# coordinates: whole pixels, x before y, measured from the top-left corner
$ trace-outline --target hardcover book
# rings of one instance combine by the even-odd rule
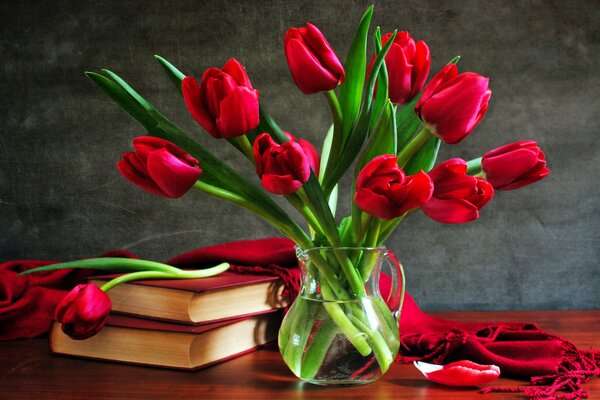
[[[192,370],[205,367],[234,358],[252,351],[271,341],[276,339],[282,316],[282,312],[271,312],[250,317],[193,326],[156,321],[119,315],[111,315],[106,325],[96,336],[83,340],[73,340],[61,331],[61,323],[53,322],[50,333],[50,346],[52,353],[118,362],[178,369]]]
[[[285,307],[289,304],[289,299],[282,297],[283,283],[278,277],[263,275],[241,274],[228,271],[216,276],[199,279],[177,280],[150,280],[130,282],[116,286],[107,293],[111,299],[113,312],[161,320],[190,324],[201,324],[254,315]],[[115,276],[91,277],[91,282],[99,286]]]

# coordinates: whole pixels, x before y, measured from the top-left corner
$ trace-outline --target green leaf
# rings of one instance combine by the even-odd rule
[[[386,106],[381,115],[373,132],[369,137],[368,141],[357,164],[355,176],[357,176],[358,172],[371,160],[375,157],[384,154],[396,154],[396,147],[395,138],[396,134],[395,129],[395,107],[388,99]]]
[[[321,154],[320,164],[321,168],[320,167],[319,181],[322,181],[325,174],[325,168],[328,162],[330,154],[333,137],[334,131],[334,127],[335,126],[331,125],[327,132],[327,133],[324,139]]]
[[[375,95],[375,100],[371,114],[369,127],[373,130],[381,113],[384,108],[389,95],[388,88],[389,83],[386,65],[384,60],[383,66],[379,69],[377,81],[377,91]],[[374,36],[375,55],[379,54],[382,50],[380,29],[379,25],[376,29]]]
[[[182,86],[182,81],[186,76],[168,61],[159,55],[154,55],[155,59],[159,62],[178,91],[182,94],[181,84]]]
[[[207,151],[157,110],[121,78],[111,72],[107,72],[115,81],[110,80],[104,76],[94,73],[85,73],[88,77],[110,96],[120,106],[142,124],[150,135],[163,138],[177,145],[199,160],[201,166],[203,170],[202,181],[229,191],[244,198],[291,229],[300,232],[301,228],[263,191],[248,181]]]
[[[448,64],[457,64],[459,61],[461,57],[462,56],[459,55],[455,56],[451,61],[450,60]]]
[[[404,168],[405,173],[408,175],[412,175],[417,173],[422,170],[428,172],[432,169],[435,163],[441,142],[439,138],[435,137],[431,137],[408,162]]]
[[[352,131],[347,143],[344,147],[342,153],[339,158],[330,175],[326,176],[323,187],[326,193],[330,193],[332,189],[339,181],[359,153],[368,134],[372,98],[377,74],[383,63],[384,58],[393,43],[396,32],[393,34],[379,53],[373,65],[369,79],[368,88],[359,118],[358,122]]]
[[[414,111],[414,107],[420,97],[420,93],[408,103],[405,104],[397,110],[396,115],[397,143],[397,152],[399,152],[411,139],[421,125],[421,120]]]
[[[358,115],[361,102],[366,71],[366,56],[368,33],[373,12],[373,5],[370,5],[363,15],[357,29],[346,60],[344,67],[346,73],[344,82],[340,87],[340,102],[343,118],[343,128],[344,136],[347,137],[355,123]]]
[[[341,241],[343,246],[350,246],[352,243],[352,216],[348,216],[343,218],[340,224],[338,229]]]
[[[153,133],[157,132],[158,121],[155,120],[142,105],[129,94],[113,81],[100,74],[92,72],[87,72],[84,74],[111,98],[126,112],[139,122],[149,133]]]
[[[263,127],[263,132],[270,133],[274,140],[278,143],[284,143],[290,141],[278,125],[271,116],[267,112],[261,104],[260,106],[260,122],[259,127]]]

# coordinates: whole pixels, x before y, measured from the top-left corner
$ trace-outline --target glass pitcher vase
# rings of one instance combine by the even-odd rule
[[[304,381],[321,385],[354,385],[365,384],[375,381],[387,371],[397,355],[400,344],[398,326],[399,314],[404,294],[404,278],[401,265],[390,257],[385,247],[369,248],[339,247],[321,247],[304,250],[297,248],[297,255],[302,275],[302,289],[282,322],[278,339],[279,349],[286,364],[297,377]],[[387,294],[385,300],[380,293],[380,284]]]

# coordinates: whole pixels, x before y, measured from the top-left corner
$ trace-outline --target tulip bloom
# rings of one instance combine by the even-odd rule
[[[283,131],[290,141],[294,141],[298,143],[303,150],[308,160],[310,167],[318,177],[320,169],[320,154],[312,144],[308,141],[304,139],[298,139],[290,133]]]
[[[55,319],[62,324],[62,330],[70,337],[74,339],[85,339],[94,335],[100,331],[107,321],[112,304],[110,299],[106,293],[96,286],[92,284],[80,284],[71,290],[61,301],[58,305],[55,311]]]
[[[200,84],[192,77],[183,78],[182,89],[185,102],[190,113],[197,122],[212,136],[216,138],[230,138],[243,135],[257,127],[260,121],[259,114],[259,91],[253,88],[243,66],[233,58],[226,62],[222,69],[210,68],[205,71]]]
[[[502,146],[488,152],[483,156],[481,164],[487,180],[498,190],[512,190],[520,188],[542,179],[550,173],[546,165],[545,156],[544,152],[538,147],[536,142],[529,140],[525,140]]]
[[[396,104],[404,104],[408,102],[420,92],[424,85],[430,70],[430,54],[429,49],[424,41],[415,42],[408,32],[402,31],[397,34],[385,58],[385,62],[387,70],[389,83],[388,91],[390,100]],[[382,37],[381,41],[383,47],[387,42],[392,34],[388,33]],[[373,56],[369,70],[369,72],[375,60]]]
[[[406,176],[397,164],[397,156],[385,154],[374,158],[361,170],[357,178],[355,195],[354,200],[358,207],[363,211],[378,218],[389,220],[402,216],[408,211],[422,205],[428,201],[432,195],[433,187],[430,177],[422,171],[412,176]]]
[[[121,161],[117,163],[117,167],[124,177],[137,186],[151,193],[161,196],[172,198],[177,198],[182,196],[191,188],[201,175],[202,171],[196,159],[174,144],[163,139],[148,136],[134,138],[133,145],[135,151],[123,154]]]
[[[464,223],[476,220],[479,216],[479,210],[490,201],[494,193],[492,185],[484,179],[474,177],[466,174],[468,166],[464,160],[457,158],[453,158],[442,163],[434,168],[429,173],[434,185],[434,190],[431,198],[422,208],[423,212],[430,218],[439,222],[451,224]]]
[[[291,141],[281,144],[276,143],[268,133],[263,133],[255,139],[253,148],[256,165],[256,171],[262,182],[263,187],[269,192],[277,194],[290,194],[295,192],[310,178],[310,166],[309,159],[300,145],[296,141]]]
[[[284,38],[284,49],[290,71],[297,86],[304,94],[313,94],[319,92],[332,90],[343,82],[345,75],[344,68],[332,48],[318,28],[308,22],[304,28],[290,28]]]
[[[416,105],[415,110],[419,117],[423,120],[430,132],[446,143],[451,144],[459,142],[469,135],[482,118],[487,110],[489,100],[491,96],[491,91],[488,87],[489,79],[475,73],[466,72],[459,75],[455,64],[448,64],[434,76],[425,88],[422,95]]]

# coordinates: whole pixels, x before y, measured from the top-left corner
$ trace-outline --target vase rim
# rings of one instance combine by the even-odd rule
[[[381,251],[385,251],[387,250],[386,246],[317,246],[305,249],[301,248],[300,246],[296,245],[295,247],[297,255],[300,254],[306,254],[312,251],[325,250],[331,250],[335,249],[344,250],[350,250],[354,251],[358,250],[367,251],[373,251],[377,250]]]

